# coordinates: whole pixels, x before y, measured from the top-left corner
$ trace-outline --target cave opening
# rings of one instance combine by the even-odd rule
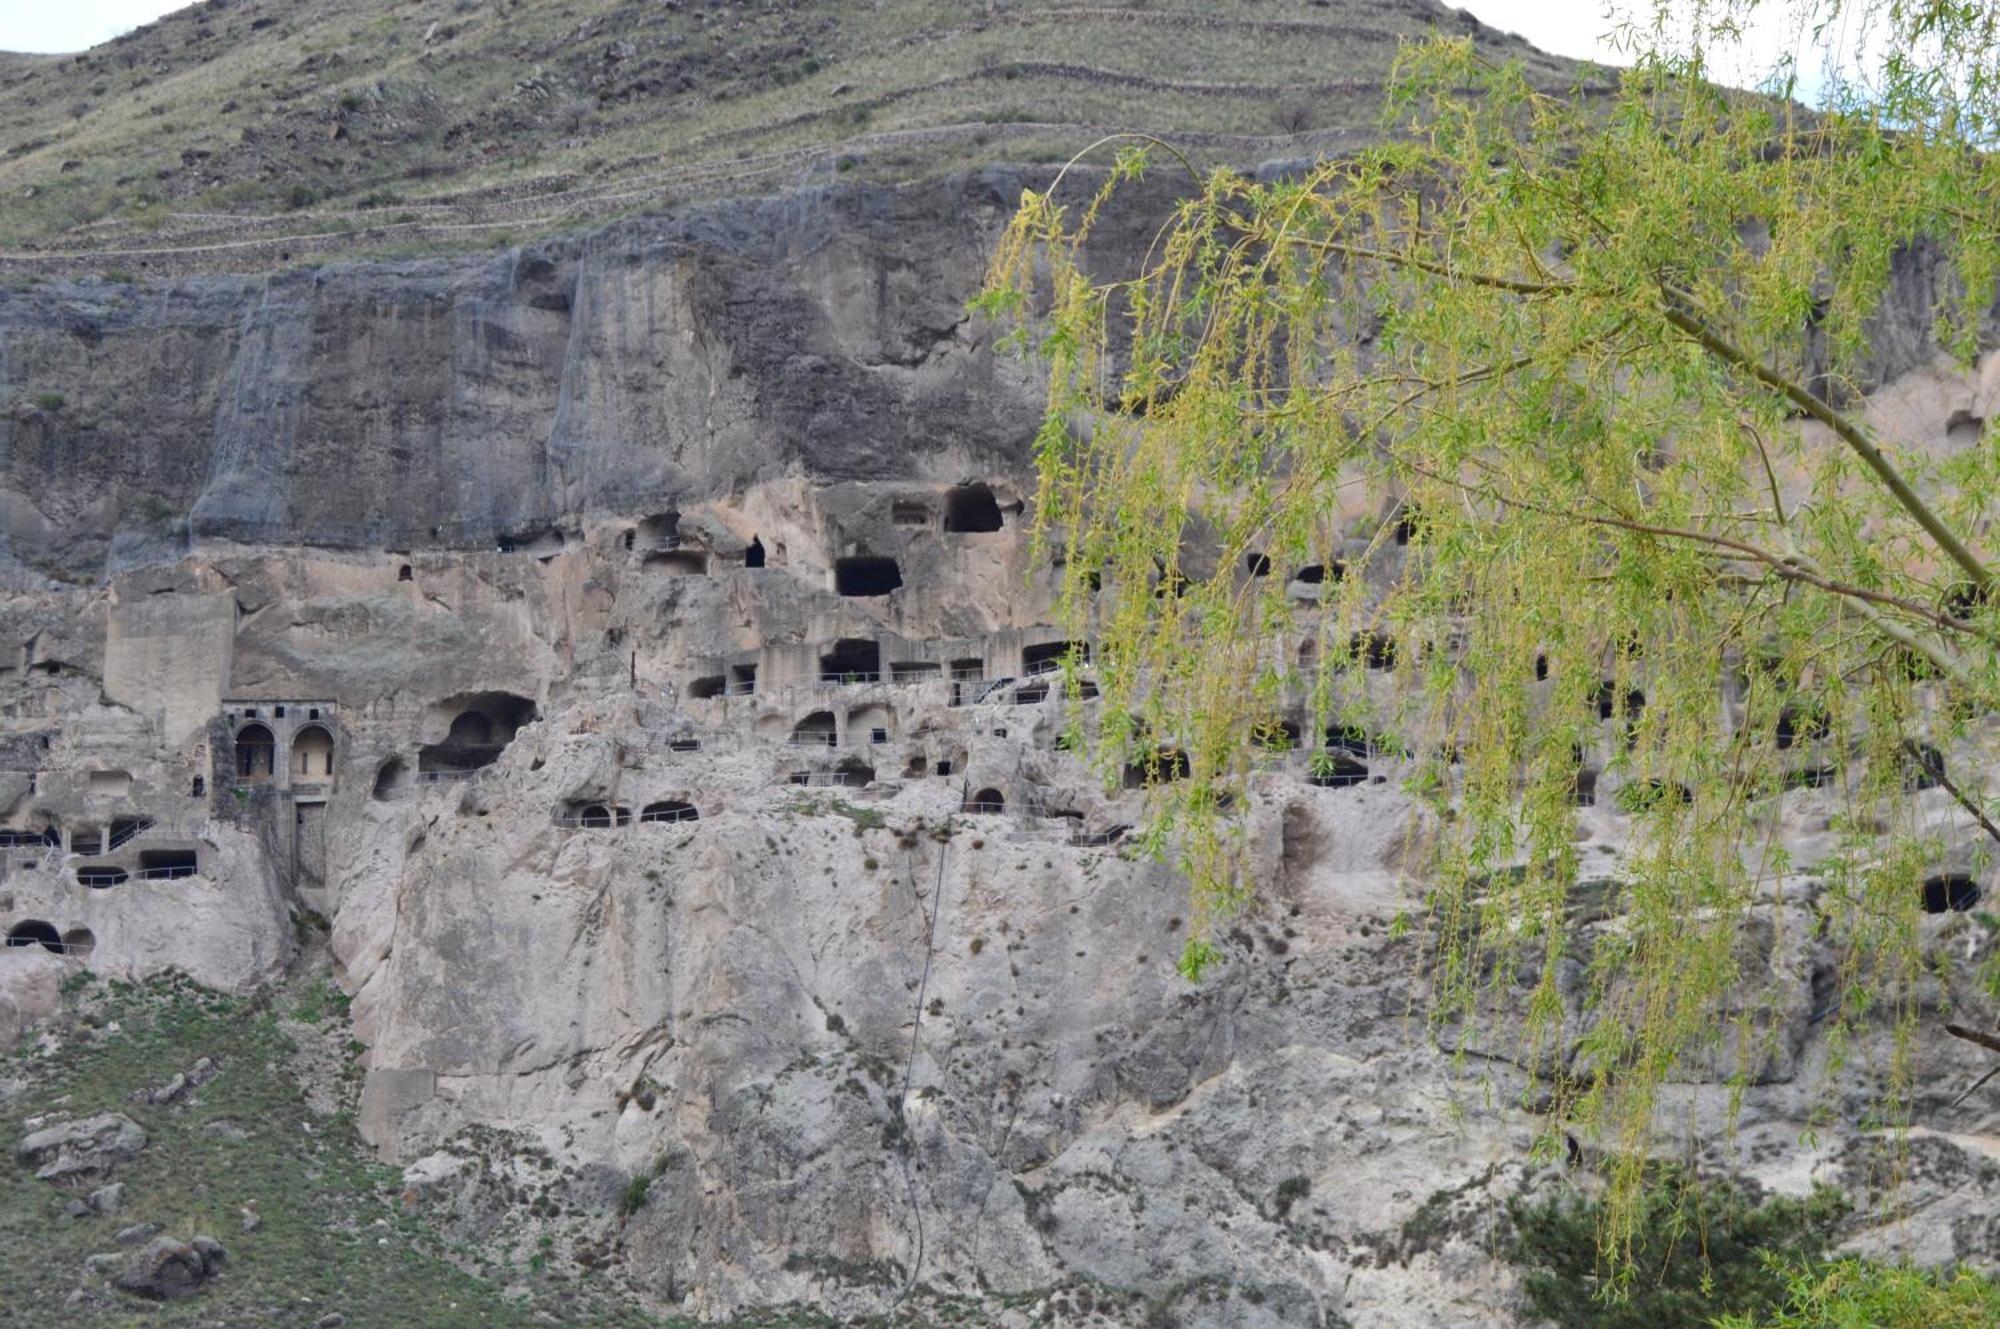
[[[858,555],[835,560],[834,568],[836,594],[846,597],[873,597],[887,595],[904,584],[895,558],[883,556]]]
[[[139,876],[146,880],[171,880],[194,876],[198,870],[198,858],[196,850],[146,850],[139,855]]]
[[[953,487],[947,491],[945,498],[944,530],[953,533],[984,533],[1001,531],[1004,525],[1002,513],[993,490],[983,482]]]
[[[1028,646],[1022,651],[1023,673],[1031,676],[1060,670],[1066,661],[1081,665],[1089,663],[1091,657],[1088,644],[1084,642],[1057,641]]]
[[[880,676],[880,646],[874,640],[842,638],[836,641],[831,648],[820,656],[821,681],[837,683],[871,682],[878,681]]]
[[[63,954],[65,948],[60,934],[54,926],[44,921],[31,919],[22,921],[8,931],[5,944],[9,947],[23,947],[38,945],[55,954]]]
[[[1923,908],[1926,913],[1965,912],[1971,910],[1981,898],[1981,891],[1975,880],[1967,874],[1952,873],[1933,876],[1923,882]]]

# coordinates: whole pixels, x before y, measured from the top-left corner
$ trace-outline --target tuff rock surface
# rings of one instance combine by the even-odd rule
[[[800,1301],[843,1315],[883,1312],[908,1288],[981,1301],[999,1324],[1051,1305],[1081,1324],[1441,1325],[1508,1323],[1516,1312],[1495,1220],[1503,1196],[1552,1183],[1504,1036],[1467,1072],[1426,1040],[1423,944],[1390,926],[1422,897],[1409,872],[1430,830],[1383,756],[1350,788],[1315,788],[1300,757],[1273,758],[1241,811],[1263,889],[1200,987],[1173,971],[1188,913],[1184,882],[1122,837],[1144,807],[1055,743],[1080,699],[1036,673],[1062,646],[1026,532],[1038,391],[963,308],[1025,174],[1000,170],[902,189],[836,188],[702,208],[491,255],[141,284],[61,282],[0,294],[0,618],[15,655],[0,664],[1,1033],[30,1025],[63,965],[131,978],[174,968],[233,991],[265,984],[293,957],[299,920],[324,919],[365,1053],[364,1132],[406,1171],[404,1200],[474,1240],[511,1220],[506,1153],[578,1166],[568,1201],[603,1220],[583,1264],[614,1249],[660,1308],[705,1317]],[[1976,1050],[1934,1039],[1910,1049],[1920,1133],[1904,1153],[1864,1127],[1891,1070],[1887,1032],[1865,1036],[1829,1081],[1832,958],[1813,927],[1834,792],[1798,789],[1772,815],[1793,863],[1750,947],[1778,1036],[1755,1050],[1732,1133],[1733,1048],[1673,1090],[1703,1159],[1794,1192],[1828,1179],[1861,1198],[1856,1244],[1931,1258],[1990,1258],[2000,1237],[2000,1102],[1957,1094],[1983,1066]],[[1889,315],[1877,407],[1899,432],[1946,447],[2000,404],[2000,370],[1954,375]],[[1990,941],[1967,915],[1931,919],[1932,1008],[1991,1015],[1968,976]],[[1101,262],[1131,262],[1166,199],[1154,186],[1130,196],[1100,231]],[[1607,796],[1577,828],[1594,879],[1616,873],[1627,827]],[[1922,806],[1968,871],[1975,838],[1941,791]],[[179,1288],[195,1265],[162,1252],[154,1285]],[[1927,278],[1915,268],[1902,307],[1921,309]],[[1349,512],[1358,541],[1384,514]]]

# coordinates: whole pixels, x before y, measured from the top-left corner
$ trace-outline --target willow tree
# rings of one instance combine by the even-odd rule
[[[1152,842],[1186,865],[1197,918],[1180,963],[1195,978],[1216,958],[1211,935],[1254,889],[1235,791],[1295,729],[1324,773],[1349,735],[1391,752],[1423,808],[1417,925],[1429,929],[1430,1017],[1462,1040],[1491,1003],[1496,974],[1539,973],[1508,1025],[1560,1108],[1636,1161],[1669,1073],[1687,1058],[1733,1055],[1746,1076],[1757,1058],[1761,958],[1745,927],[1792,867],[1778,831],[1788,789],[1831,789],[1837,847],[1812,869],[1844,956],[1844,1021],[1890,1010],[1907,1046],[1923,890],[1954,823],[1988,830],[1979,755],[2000,697],[2000,604],[1984,547],[2000,476],[2000,430],[1872,406],[1869,394],[1912,360],[1880,349],[1885,328],[1969,369],[1990,337],[2000,258],[2000,176],[1985,151],[2000,126],[1995,18],[1985,4],[1878,0],[1788,10],[1829,70],[1809,108],[1795,97],[1804,63],[1747,92],[1708,77],[1749,5],[1707,3],[1631,29],[1633,67],[1550,90],[1458,39],[1409,45],[1396,61],[1381,145],[1270,181],[1196,168],[1166,144],[1123,142],[1094,189],[1067,178],[1023,198],[979,302],[1050,365],[1037,516],[1074,633],[1095,639],[1102,761],[1184,778],[1156,781]],[[1593,787],[1630,820],[1613,926],[1583,946],[1567,921],[1580,875],[1574,818]],[[1184,176],[1188,186],[1138,270],[1101,274],[1092,229],[1147,170]]]

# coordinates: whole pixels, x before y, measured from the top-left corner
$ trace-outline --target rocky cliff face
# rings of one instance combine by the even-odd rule
[[[1000,1322],[1263,1325],[1499,1323],[1515,1314],[1495,1242],[1499,1198],[1549,1181],[1505,1046],[1480,1072],[1452,1066],[1424,1037],[1422,946],[1388,927],[1422,892],[1404,873],[1427,833],[1391,758],[1365,754],[1353,779],[1316,786],[1299,756],[1275,756],[1241,813],[1264,887],[1211,980],[1192,988],[1171,967],[1187,914],[1183,882],[1128,841],[1144,792],[1111,787],[1056,740],[1088,698],[1044,672],[1065,650],[1026,530],[1038,395],[1031,370],[996,356],[962,306],[1025,176],[1003,169],[900,190],[860,186],[702,209],[500,254],[161,283],[55,282],[0,294],[0,617],[15,654],[0,666],[1,920],[0,987],[23,1024],[56,981],[49,954],[126,978],[175,967],[229,989],[265,983],[289,962],[301,919],[324,918],[365,1050],[364,1129],[408,1174],[410,1199],[477,1240],[507,1225],[509,1172],[550,1154],[580,1169],[568,1201],[591,1225],[588,1260],[610,1246],[659,1307],[706,1316],[802,1301],[842,1314],[956,1302]],[[1935,1257],[1991,1255],[2000,1152],[1988,1099],[1948,1105],[1979,1063],[1954,1045],[1915,1048],[1919,1122],[1896,1192],[1881,1186],[1896,1148],[1860,1128],[1889,1071],[1885,1034],[1827,1089],[1830,961],[1813,927],[1834,791],[1795,790],[1775,815],[1797,862],[1753,947],[1780,1036],[1677,1088],[1706,1159],[1793,1191],[1822,1178],[1919,1216],[1857,1225],[1856,1241]],[[1939,436],[1995,407],[1996,385],[1947,377],[1886,338],[1899,420]],[[1990,942],[1966,914],[1933,919],[1937,1005],[1982,1007],[1964,974]],[[1608,795],[1578,822],[1593,873],[1615,872],[1626,828]],[[1146,241],[1161,198],[1137,193],[1099,252],[1117,264]],[[1972,841],[1941,792],[1928,807],[1967,873]],[[1739,1132],[1720,1131],[1736,1072],[1749,1078]],[[1842,1124],[1804,1140],[1816,1107]],[[1616,923],[1579,906],[1585,936]]]

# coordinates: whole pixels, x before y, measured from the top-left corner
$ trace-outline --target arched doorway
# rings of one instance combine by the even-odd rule
[[[15,925],[6,935],[6,945],[11,948],[38,945],[55,954],[64,954],[65,946],[60,934],[54,926],[42,920],[27,920]]]
[[[307,725],[299,730],[292,743],[291,773],[297,779],[332,779],[334,768],[334,738],[327,729],[319,725]]]
[[[251,722],[238,730],[234,740],[236,773],[239,779],[249,782],[266,782],[274,775],[275,741],[271,730],[260,722]]]

